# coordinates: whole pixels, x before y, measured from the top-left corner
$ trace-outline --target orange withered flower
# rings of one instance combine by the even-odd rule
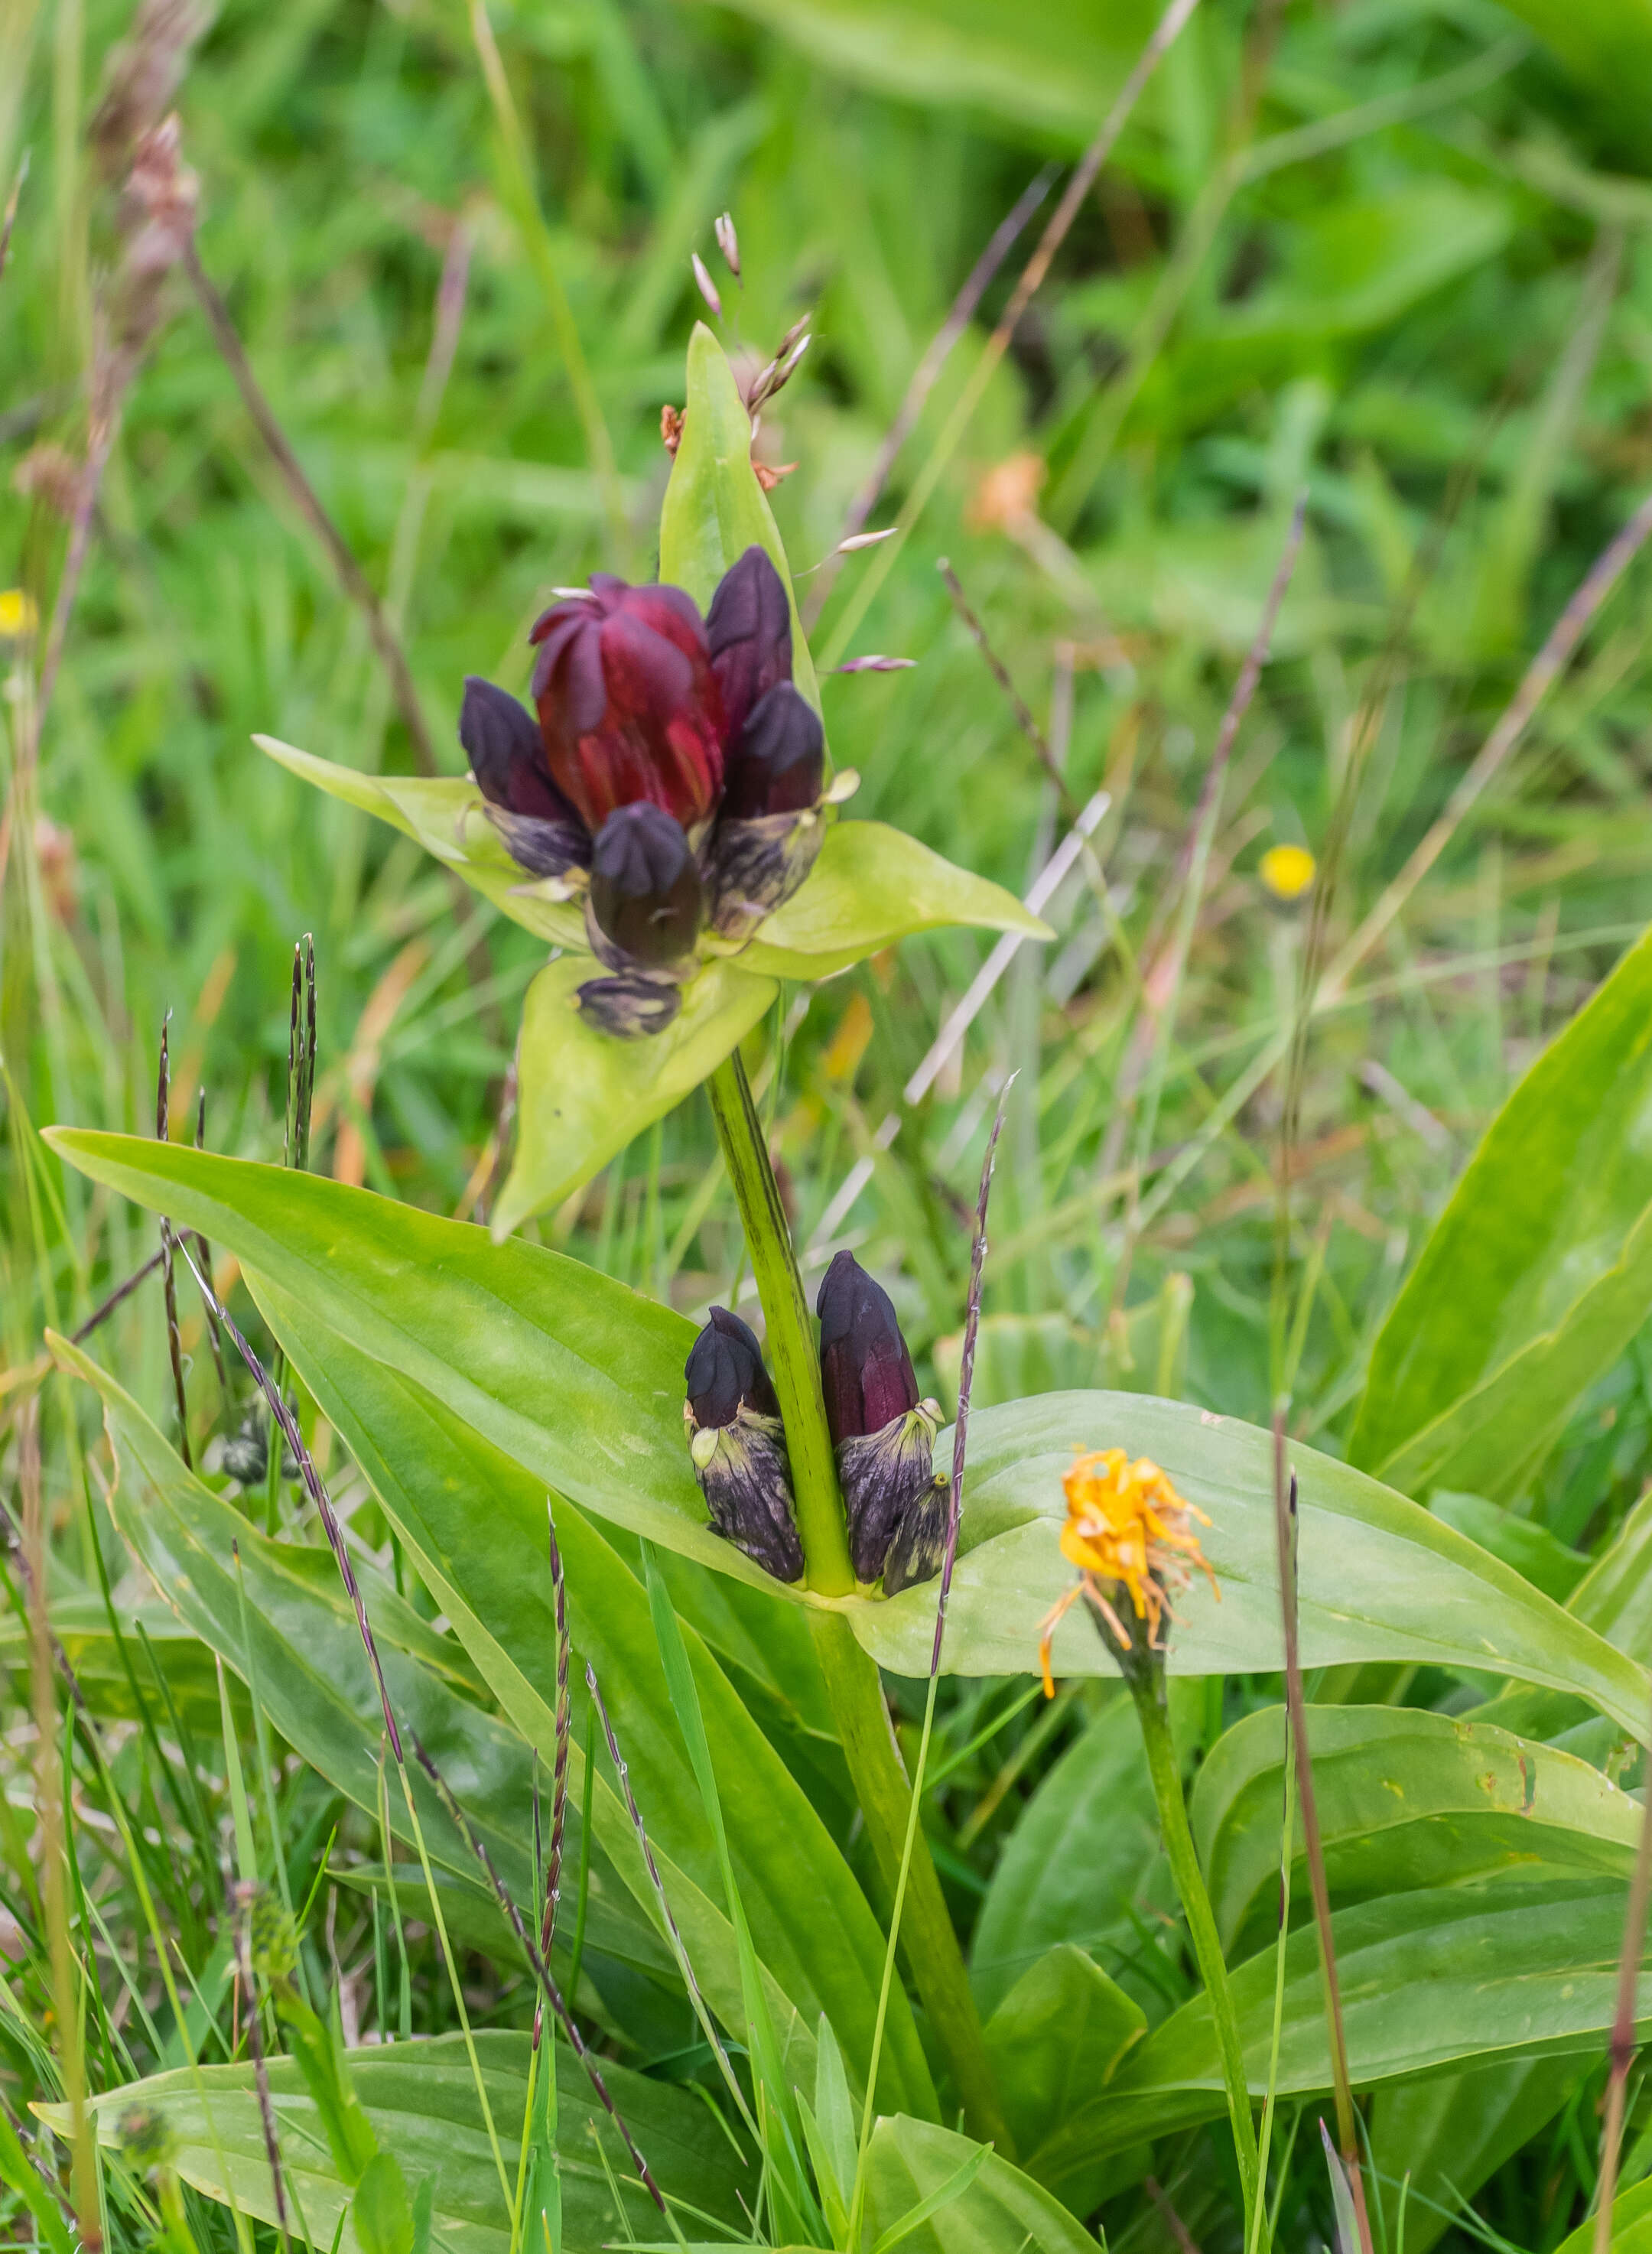
[[[1188,1586],[1194,1566],[1205,1573],[1219,1601],[1221,1592],[1189,1522],[1209,1525],[1208,1516],[1184,1501],[1163,1469],[1144,1457],[1130,1461],[1124,1448],[1079,1452],[1063,1482],[1068,1514],[1060,1538],[1062,1553],[1078,1570],[1078,1578],[1040,1623],[1040,1659],[1046,1696],[1054,1696],[1050,1649],[1054,1629],[1071,1606],[1083,1597],[1110,1633],[1121,1659],[1163,1650],[1160,1628],[1166,1617],[1175,1618],[1169,1592]],[[1128,1628],[1116,1607],[1120,1586],[1127,1592],[1133,1620]]]

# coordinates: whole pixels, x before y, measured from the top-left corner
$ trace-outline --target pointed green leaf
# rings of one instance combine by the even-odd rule
[[[1527,1073],[1489,1127],[1380,1332],[1348,1450],[1353,1461],[1420,1495],[1441,1485],[1507,1500],[1550,1445],[1582,1393],[1621,1353],[1652,1310],[1652,933],[1648,933]]]
[[[349,2052],[350,2071],[382,2150],[396,2157],[407,2183],[434,2182],[433,2243],[482,2254],[506,2254],[513,2236],[462,2036],[451,2035]],[[121,2116],[136,2102],[159,2111],[176,2136],[179,2174],[207,2196],[273,2224],[276,2207],[250,2063],[161,2075],[91,2099],[101,2145],[114,2147]],[[604,2059],[601,2070],[611,2095],[667,2195],[690,2203],[738,2230],[753,2172],[724,2128],[693,2094]],[[556,2063],[566,2254],[591,2254],[661,2222],[573,2052],[559,2042],[549,2048]],[[350,2192],[335,2168],[318,2118],[292,2059],[272,2056],[268,2068],[286,2177],[321,2248],[330,2247],[342,2219],[341,2254],[372,2254],[348,2219]],[[526,2111],[528,2034],[481,2031],[474,2036],[491,2110],[502,2135],[514,2143]],[[59,2134],[66,2125],[66,2108],[40,2109]],[[625,2220],[616,2215],[611,2183],[619,2187]]]
[[[1041,2254],[1096,2254],[1096,2239],[1039,2185],[995,2152],[944,2128],[897,2116],[878,2121],[867,2155],[865,2212],[877,2244],[904,2247],[906,2254],[1018,2254],[1033,2247]]]
[[[1040,1957],[1025,1972],[987,2022],[984,2037],[1007,2120],[1021,2150],[1031,2150],[1110,2082],[1124,2057],[1146,2034],[1146,2013],[1081,1948],[1064,1942]]]
[[[510,857],[483,810],[477,788],[469,778],[436,778],[372,774],[327,761],[270,737],[256,734],[253,742],[275,761],[325,793],[389,823],[454,871],[508,917],[552,944],[584,950],[586,946],[583,914],[578,905],[550,900]]]
[[[818,710],[821,699],[797,608],[785,549],[751,461],[752,425],[727,358],[712,332],[702,322],[695,326],[689,347],[684,422],[662,508],[660,541],[661,580],[682,587],[704,612],[723,575],[752,545],[761,546],[772,558],[787,589],[793,618],[794,680],[800,692]]]
[[[967,925],[1047,941],[1055,934],[1002,886],[953,865],[907,834],[878,822],[843,821],[829,829],[812,876],[794,898],[766,920],[738,960],[752,971],[801,980],[827,976],[908,935],[938,927]]]
[[[1176,1600],[1177,1623],[1168,1637],[1171,1671],[1195,1675],[1278,1670],[1283,1662],[1277,1566],[1271,1435],[1238,1420],[1143,1394],[1063,1393],[984,1410],[970,1423],[970,1465],[942,1665],[961,1673],[1002,1674],[1033,1669],[1042,1620],[1074,1580],[1058,1544],[1065,1511],[1061,1483],[1075,1446],[1121,1446],[1164,1466],[1181,1494],[1212,1522],[1199,1530],[1221,1597],[1198,1575]],[[1495,1672],[1585,1697],[1643,1742],[1649,1700],[1647,1672],[1474,1544],[1369,1476],[1305,1447],[1290,1452],[1300,1485],[1300,1620],[1305,1667],[1378,1658]],[[837,1599],[865,1649],[894,1672],[922,1675],[933,1640],[934,1591],[923,1585],[890,1600]],[[1071,1609],[1054,1634],[1057,1674],[1111,1674],[1101,1637],[1081,1606]],[[947,1464],[949,1436],[938,1438],[935,1461]]]
[[[1335,1913],[1333,1927],[1352,2080],[1356,2090],[1474,2062],[1587,2050],[1596,2055],[1613,2021],[1628,1894],[1626,1883],[1588,1878],[1529,1882],[1506,1878],[1389,1896]],[[1128,2057],[1108,2089],[1025,2160],[1028,2172],[1054,2190],[1085,2176],[1098,2158],[1225,2111],[1221,2064],[1208,2001],[1202,1995],[1180,2008]],[[1278,2090],[1284,2097],[1326,2091],[1331,2081],[1318,1939],[1310,1920],[1289,1941]],[[1274,2011],[1275,1950],[1270,1945],[1233,1970],[1230,1982],[1250,2090],[1259,2096],[1268,2083]]]
[[[534,1213],[559,1201],[586,1182],[636,1136],[703,1082],[763,1017],[777,992],[774,982],[729,962],[704,969],[685,988],[680,1016],[662,1032],[627,1041],[587,1026],[576,1008],[576,989],[599,971],[590,956],[570,956],[552,962],[533,980],[526,998],[518,1060],[519,1098],[516,1158],[492,1220],[495,1236],[502,1238]]]
[[[1316,1799],[1331,1896],[1336,1904],[1513,1871],[1539,1878],[1567,1871],[1628,1876],[1642,1824],[1639,1804],[1588,1763],[1564,1751],[1529,1742],[1497,1727],[1413,1709],[1315,1706],[1307,1710]],[[1258,1946],[1277,1914],[1284,1755],[1283,1709],[1253,1712],[1223,1734],[1200,1768],[1190,1814],[1224,1948],[1230,1948],[1250,1920]],[[1298,1812],[1293,1894],[1305,1900],[1306,1870]]]

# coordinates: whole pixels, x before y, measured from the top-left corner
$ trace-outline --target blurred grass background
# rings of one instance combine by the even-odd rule
[[[1111,794],[1096,842],[1056,900],[1060,942],[1026,950],[932,1090],[908,1111],[900,1092],[986,955],[967,934],[913,942],[811,995],[788,996],[754,1056],[801,1237],[854,1247],[896,1292],[926,1378],[948,1393],[972,1197],[993,1091],[1017,1069],[1000,1170],[978,1397],[1102,1382],[1165,1391],[1265,1421],[1271,1336],[1292,1382],[1292,1424],[1334,1451],[1388,1301],[1488,1116],[1647,918],[1650,563],[1642,560],[1596,620],[1572,671],[1310,1039],[1296,1136],[1283,1313],[1273,1298],[1283,1069],[1307,905],[1280,901],[1260,874],[1272,846],[1304,845],[1334,867],[1327,944],[1335,952],[1443,808],[1565,601],[1652,480],[1652,15],[1644,0],[1208,0],[1158,73],[933,498],[861,616],[885,550],[844,560],[815,633],[816,653],[893,653],[912,670],[829,680],[827,723],[872,814],[1022,891],[1059,835],[1056,799],[956,613],[935,562],[945,556],[1057,754],[1074,794]],[[1082,151],[1155,12],[1138,0],[525,0],[492,11],[534,204],[525,205],[458,0],[299,0],[224,6],[200,40],[178,94],[202,256],[308,475],[402,634],[437,750],[452,772],[466,672],[525,687],[535,613],[594,568],[652,571],[663,405],[701,312],[688,266],[697,249],[719,274],[731,350],[764,359],[805,314],[816,340],[774,411],[760,452],[794,463],[774,504],[799,571],[829,556],[914,368],[1004,212],[1044,166]],[[255,729],[362,767],[408,767],[414,752],[358,614],[259,440],[182,276],[131,384],[92,525],[37,777],[18,776],[39,637],[5,643],[8,801],[0,982],[8,1479],[42,1327],[80,1320],[151,1240],[136,1216],[64,1173],[34,1141],[52,1120],[147,1130],[170,1009],[174,1132],[278,1156],[295,940],[312,932],[321,1008],[315,1163],[438,1210],[472,1212],[486,1194],[521,995],[541,949],[469,902],[415,849],[259,758]],[[6,0],[0,14],[0,183],[27,154],[0,319],[0,584],[49,618],[119,222],[88,138],[130,0]],[[742,1256],[702,1098],[657,1129],[539,1234],[691,1310],[739,1288]],[[1590,1547],[1642,1488],[1652,1456],[1652,1368],[1642,1341],[1599,1389],[1524,1507],[1568,1544]],[[1195,807],[1229,694],[1305,487],[1307,529],[1273,658],[1222,790],[1196,898],[1186,883]],[[897,460],[873,525],[892,522],[984,346],[1054,192],[989,290]],[[945,1864],[965,1914],[1007,1810],[1056,1739],[1031,1732],[1018,1770],[966,1764],[950,1789],[976,1796]],[[71,1602],[91,1569],[80,1452],[102,1445],[84,1404],[52,1392],[43,1420]],[[175,1427],[158,1284],[145,1285],[105,1332],[102,1351],[126,1384]],[[220,1399],[197,1313],[186,1308],[192,1441],[233,1432],[244,1404]],[[617,467],[594,471],[555,293],[563,292]],[[293,1869],[326,1856],[327,1801],[295,1785]],[[1488,2210],[1513,2217],[1536,2164],[1515,2163]],[[728,207],[739,228],[743,285],[713,251]]]
[[[833,744],[864,778],[857,810],[1022,889],[1049,847],[1054,797],[935,570],[948,555],[1079,798],[1110,792],[1096,843],[1106,904],[1081,870],[1057,900],[1063,942],[1024,955],[934,1090],[877,1152],[873,1135],[984,949],[950,934],[790,998],[770,1084],[778,1146],[804,1236],[853,1243],[894,1277],[944,1391],[987,1090],[1019,1067],[987,1306],[990,1391],[1099,1376],[1264,1415],[1281,1082],[1278,1069],[1240,1086],[1290,1007],[1304,913],[1259,881],[1263,852],[1281,842],[1323,852],[1340,801],[1348,830],[1330,906],[1337,944],[1421,836],[1516,684],[1527,658],[1652,471],[1652,185],[1638,171],[1634,73],[1652,59],[1652,18],[1621,5],[1519,12],[1477,0],[1334,6],[1208,1],[1158,72],[892,570],[876,550],[847,558],[830,588],[816,649],[898,653],[917,662],[828,683]],[[816,341],[774,411],[760,449],[793,463],[774,502],[797,570],[830,552],[916,364],[984,242],[1040,166],[1075,157],[1138,49],[1153,12],[1116,0],[1017,15],[982,0],[752,0],[741,10],[616,0],[500,10],[494,28],[535,200],[524,203],[479,57],[475,18],[424,0],[228,5],[203,37],[178,95],[186,158],[200,177],[202,261],[311,479],[403,634],[439,757],[454,769],[461,676],[478,669],[522,688],[528,622],[553,585],[652,565],[662,405],[698,311],[688,262],[726,206],[739,230],[742,285],[720,267],[730,349],[756,360],[802,315]],[[364,816],[320,802],[249,746],[254,729],[366,767],[408,766],[411,749],[360,620],[256,437],[194,298],[174,274],[126,403],[93,524],[37,790],[20,802],[5,873],[4,1033],[8,1116],[7,1353],[27,1363],[43,1318],[88,1306],[144,1250],[136,1223],[54,1165],[29,1127],[52,1119],[145,1125],[151,1119],[155,1040],[172,1011],[175,1133],[206,1095],[217,1147],[272,1154],[278,1140],[290,948],[303,930],[320,963],[319,1162],[446,1210],[472,1210],[486,1190],[519,998],[540,951]],[[1645,915],[1646,566],[1636,564],[1490,793],[1379,945],[1308,1049],[1292,1243],[1296,1423],[1334,1446],[1387,1297],[1480,1124]],[[27,152],[0,328],[4,576],[47,615],[66,539],[90,360],[118,247],[116,191],[89,161],[88,124],[133,25],[126,0],[9,1],[0,169]],[[614,1166],[544,1234],[686,1306],[732,1286],[740,1264],[697,1100]],[[1176,920],[1193,809],[1222,710],[1305,487],[1308,528],[1273,661],[1226,781],[1183,976]],[[989,291],[897,461],[873,523],[893,522],[1047,212],[1048,200]],[[142,1295],[119,1317],[118,1355],[138,1389],[159,1398],[164,1339]],[[593,472],[555,294],[564,292],[616,466]],[[1637,1483],[1647,1409],[1638,1373],[1614,1431],[1620,1481]],[[10,645],[14,723],[37,660]],[[847,1210],[833,1196],[858,1157],[871,1180]],[[196,1373],[203,1436],[219,1418],[203,1358]]]

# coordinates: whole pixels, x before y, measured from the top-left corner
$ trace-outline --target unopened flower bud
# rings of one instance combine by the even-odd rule
[[[777,1400],[753,1333],[737,1315],[715,1306],[685,1362],[684,1422],[696,1480],[706,1500],[713,1530],[776,1578],[790,1583],[802,1578],[804,1561],[794,1522],[789,1468]]]
[[[737,744],[757,701],[778,683],[792,680],[791,612],[786,589],[771,558],[761,546],[753,544],[730,567],[713,594],[705,627],[712,667],[720,693],[728,742]]]
[[[691,255],[690,263],[696,284],[703,298],[715,316],[721,318],[722,309],[720,297],[707,269],[696,252]]]
[[[591,858],[591,838],[573,805],[551,778],[539,724],[515,697],[480,676],[466,676],[458,732],[490,817],[514,859],[535,876],[563,876],[570,868],[586,866]]]
[[[659,969],[690,956],[703,920],[704,900],[698,868],[681,824],[655,805],[640,801],[610,814],[596,838],[592,854],[588,908],[594,947],[610,968]]]
[[[933,1485],[933,1441],[942,1418],[937,1404],[920,1400],[911,1360],[888,1294],[845,1250],[834,1258],[817,1296],[824,1401],[848,1516],[850,1557],[858,1578],[869,1583],[884,1574],[898,1535],[909,1514],[928,1502]],[[914,1526],[908,1563],[928,1553],[920,1526]],[[907,1571],[906,1580],[928,1577]]]
[[[741,277],[741,266],[737,233],[732,214],[726,211],[718,216],[714,224],[715,236],[725,261],[738,282]]]
[[[906,1587],[935,1578],[941,1572],[944,1557],[948,1520],[949,1492],[948,1481],[936,1475],[906,1506],[900,1517],[884,1564],[884,1593],[892,1597]]]
[[[801,811],[818,804],[823,778],[824,738],[819,716],[789,682],[778,682],[754,704],[729,757],[721,818],[742,820],[770,815]]]

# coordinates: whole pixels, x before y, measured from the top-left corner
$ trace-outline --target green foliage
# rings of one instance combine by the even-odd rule
[[[1175,1603],[1170,1714],[1258,2103],[1273,2078],[1272,2228],[1263,2243],[1311,2245],[1348,2223],[1317,2128],[1330,2079],[1317,1942],[1299,1837],[1284,1843],[1270,1424],[1280,1402],[1299,1479],[1310,1746],[1369,2192],[1383,2254],[1591,2244],[1625,1882],[1639,1831],[1652,1618],[1645,1031],[1646,564],[1593,623],[1488,790],[1452,808],[1470,756],[1645,479],[1645,0],[1506,9],[1202,2],[1131,118],[961,431],[989,332],[1058,181],[939,374],[865,522],[910,536],[837,556],[850,501],[981,245],[1046,156],[1090,140],[1158,16],[1096,1],[1011,16],[978,0],[381,9],[336,0],[275,13],[228,0],[175,98],[202,186],[200,250],[284,430],[404,643],[441,772],[418,764],[358,612],[279,479],[179,275],[157,300],[88,522],[91,537],[36,765],[22,756],[42,643],[0,642],[0,1050],[7,1508],[44,1528],[38,1612],[7,1558],[0,1652],[17,1709],[0,1764],[0,2236],[72,2245],[69,2086],[93,2090],[110,2254],[244,2254],[274,2244],[270,2180],[236,1983],[224,1859],[292,1908],[292,1991],[264,2016],[298,2240],[377,2254],[556,2254],[631,2241],[848,2245],[864,2254],[1236,2243],[1220,2057],[1130,1707],[1078,1611],[1056,1643],[1066,1681],[1038,1697],[1038,1631],[1069,1585],[1060,1480],[1075,1446],[1125,1446],[1208,1512],[1219,1605],[1200,1579]],[[481,818],[450,738],[466,672],[525,688],[527,626],[557,586],[657,567],[701,599],[752,540],[789,569],[801,680],[861,782],[819,862],[738,961],[710,970],[647,1060],[599,1046],[568,1008],[582,920],[530,883]],[[956,1401],[971,1208],[994,1094],[1013,1071],[996,1187],[961,1555],[918,1829],[937,1918],[966,1954],[1007,2131],[993,2152],[957,2131],[948,2031],[929,2007],[910,1900],[860,2149],[891,1908],[823,1656],[848,1655],[898,1786],[929,1663],[934,1585],[824,1608],[777,1589],[706,1528],[681,1437],[682,1362],[711,1302],[755,1316],[740,1212],[695,1089],[739,1045],[809,1289],[847,1244],[893,1292],[922,1385]],[[0,592],[25,589],[48,620],[61,581],[98,341],[119,305],[122,159],[89,134],[127,0],[0,21],[0,189],[30,169],[0,292]],[[209,1239],[220,1291],[275,1367],[330,1487],[393,1707],[437,1762],[528,1924],[537,1923],[559,1750],[548,1493],[567,1572],[573,1662],[554,1970],[672,2205],[665,2222],[549,2018],[532,2081],[527,1955],[422,1768],[397,1775],[358,1622],[304,1494],[230,1351],[221,1379],[186,1267],[178,1278],[182,1414],[150,1278],[78,1348],[66,1340],[152,1250],[159,1210]],[[1044,770],[933,569],[949,557],[1078,804],[1110,798],[1082,859],[1036,917],[1018,903],[1067,822]],[[262,1163],[281,1155],[286,977],[295,935],[312,930],[320,965],[319,1069],[309,1176]],[[1253,705],[1218,792],[1206,766],[1299,487],[1305,547]],[[758,458],[797,471],[764,492],[737,387],[802,313],[814,341],[763,412]],[[1649,2100],[1637,2064],[1614,2243],[1645,2230]],[[1326,890],[1312,906],[1273,899],[1256,868],[1268,842],[1308,842]],[[582,1681],[598,1675],[648,1834],[651,1878]],[[172,1142],[153,1141],[153,1029],[172,1010]],[[182,2171],[121,2142],[131,2101],[152,2099]],[[59,1639],[84,1706],[35,1679],[37,1615]],[[998,977],[946,1060],[929,1056],[990,955]],[[691,250],[707,260],[726,317],[713,332],[694,293]],[[66,1853],[47,1853],[45,1784],[67,1787]],[[827,671],[879,648],[918,662],[885,676]],[[659,410],[689,411],[668,471]],[[735,214],[738,285],[710,222]],[[1212,823],[1208,864],[1189,856],[1196,808]]]

